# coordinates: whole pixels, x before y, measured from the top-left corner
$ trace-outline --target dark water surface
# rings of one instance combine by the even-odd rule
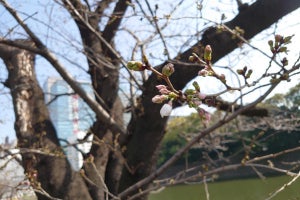
[[[294,178],[287,176],[280,176],[276,177],[269,177],[263,180],[258,178],[238,180],[234,180],[217,182],[208,183],[208,188],[210,200],[263,200],[269,197],[270,194],[277,190],[285,184],[286,184]],[[150,200],[206,200],[206,196],[203,184],[195,184],[193,185],[182,185],[169,187],[158,193],[150,195]],[[292,185],[288,186],[281,192],[275,196],[272,200],[300,200],[300,177]]]

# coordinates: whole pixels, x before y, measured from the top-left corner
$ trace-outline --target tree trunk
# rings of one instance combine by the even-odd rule
[[[15,115],[15,129],[22,158],[22,164],[29,180],[33,188],[40,190],[40,186],[44,190],[51,196],[63,199],[91,199],[83,180],[79,173],[73,171],[64,154],[60,147],[56,132],[51,121],[44,99],[44,94],[37,81],[35,73],[34,64],[35,55],[27,51],[9,46],[0,45],[0,54],[6,65],[8,72],[8,77],[6,84],[10,89],[13,100]],[[37,193],[38,199],[49,199],[45,194]],[[33,45],[33,43],[27,40],[19,40],[19,42],[29,45]]]

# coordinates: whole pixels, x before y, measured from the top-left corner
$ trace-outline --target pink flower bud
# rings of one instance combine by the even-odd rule
[[[172,110],[172,106],[169,104],[172,104],[172,101],[171,103],[169,102],[168,104],[164,104],[161,109],[160,112],[161,117],[163,118],[165,116],[169,116],[170,115]]]
[[[164,95],[157,95],[153,97],[152,100],[153,103],[161,103],[169,98],[167,97],[169,96]]]
[[[197,110],[200,118],[203,120],[206,125],[208,124],[211,119],[211,114],[203,109],[202,108],[198,108]]]
[[[207,70],[203,69],[199,71],[198,74],[200,76],[204,76],[204,77],[208,75],[209,73]]]
[[[157,85],[156,88],[159,90],[168,88],[164,85]]]
[[[202,93],[200,93],[199,92],[198,97],[202,100],[206,98],[206,95]]]
[[[164,88],[158,91],[162,94],[166,94],[167,95],[172,91],[167,90],[169,89]]]
[[[277,34],[276,36],[275,34],[275,42],[281,42],[283,40],[283,36]]]

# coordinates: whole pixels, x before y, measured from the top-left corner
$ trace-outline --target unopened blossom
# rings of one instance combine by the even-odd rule
[[[159,91],[161,94],[165,94],[168,95],[171,91],[167,89],[167,86],[163,85],[157,85],[156,87]]]
[[[208,124],[211,119],[211,114],[203,109],[202,108],[198,108],[197,110],[200,118],[204,121],[205,124]]]
[[[167,89],[167,86],[165,85],[156,85],[156,88],[159,90],[163,89]]]
[[[210,113],[206,111],[205,114],[205,123],[207,124],[211,119],[211,114]]]
[[[174,73],[175,69],[174,70],[174,65],[171,63],[169,63],[165,65],[162,69],[162,74],[166,76],[169,76]]]
[[[171,91],[167,89],[162,89],[158,91],[162,94],[166,94],[166,95],[170,93]]]
[[[211,61],[212,57],[212,49],[210,45],[206,45],[205,49],[204,50],[204,60],[207,61]]]
[[[198,74],[200,76],[204,76],[204,77],[208,75],[210,73],[205,69],[203,69],[199,71]]]
[[[202,93],[198,93],[198,97],[202,100],[206,98],[206,95]]]
[[[153,103],[161,103],[169,98],[168,97],[167,95],[157,95],[153,97],[152,100]]]
[[[160,114],[162,118],[165,116],[169,116],[171,114],[172,108],[172,103],[170,100],[170,102],[163,105],[160,111]]]

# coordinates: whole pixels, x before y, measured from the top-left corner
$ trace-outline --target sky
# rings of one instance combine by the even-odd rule
[[[86,72],[87,66],[85,57],[81,52],[81,43],[77,28],[72,20],[62,7],[50,0],[8,0],[7,2],[15,8],[23,19],[28,18],[26,22],[56,55],[70,73],[77,79],[88,80],[89,76]],[[157,4],[158,9],[156,15],[160,17],[159,24],[169,24],[162,30],[166,37],[168,44],[168,49],[171,57],[175,56],[179,49],[183,51],[198,40],[202,36],[198,32],[211,25],[211,21],[220,21],[221,15],[224,12],[228,21],[237,14],[235,0],[225,0],[220,5],[217,0],[203,1],[184,1],[172,15],[170,22],[166,17],[181,0],[168,1],[154,0],[151,5]],[[128,15],[134,15],[134,17],[129,17],[124,19],[123,24],[115,40],[118,50],[122,55],[125,60],[131,60],[132,56],[132,50],[136,42],[133,37],[128,28],[143,42],[153,35],[153,31],[146,18],[142,18],[133,8],[128,8]],[[299,9],[281,20],[278,24],[271,27],[251,40],[251,44],[271,55],[268,49],[267,40],[272,39],[274,31],[286,36],[294,34],[293,43],[289,46],[290,52],[288,56],[291,64],[299,57],[300,34],[298,34],[300,26],[300,11]],[[236,78],[217,66],[229,66],[234,70],[245,66],[254,69],[253,80],[260,74],[269,61],[267,58],[260,53],[244,45],[243,47],[236,50],[215,64],[216,70],[220,73],[225,73],[228,79],[232,84],[236,84]],[[7,136],[14,139],[15,135],[13,125],[14,119],[13,108],[9,91],[0,84],[0,103],[1,107],[0,118],[0,142]],[[0,5],[0,36],[12,39],[20,37],[24,39],[24,32]],[[164,49],[162,42],[159,37],[154,37],[152,41],[146,44],[146,50],[153,65],[159,64],[165,60]],[[58,76],[58,74],[42,57],[37,56],[36,61],[36,70],[40,84],[43,85],[48,76]],[[216,84],[215,80],[207,78],[203,79],[198,77],[199,82],[204,93],[213,93],[218,91],[221,86]],[[282,84],[276,89],[274,93],[284,93],[291,87],[300,81],[299,76],[293,78],[291,82]],[[0,81],[4,81],[7,77],[7,73],[3,62],[0,62]],[[245,98],[245,102],[249,102],[262,93],[262,91],[258,91]],[[185,108],[183,110],[175,111],[173,114],[189,113],[193,111],[189,109]],[[227,99],[234,99],[237,94],[231,93],[223,97]],[[197,3],[202,2],[203,9],[200,13]],[[6,34],[11,27],[15,27],[13,33]],[[100,25],[100,29],[107,22],[103,20]],[[138,59],[141,56],[138,54],[134,57]],[[190,39],[190,35],[195,35],[191,38]],[[174,22],[177,26],[173,26]]]

